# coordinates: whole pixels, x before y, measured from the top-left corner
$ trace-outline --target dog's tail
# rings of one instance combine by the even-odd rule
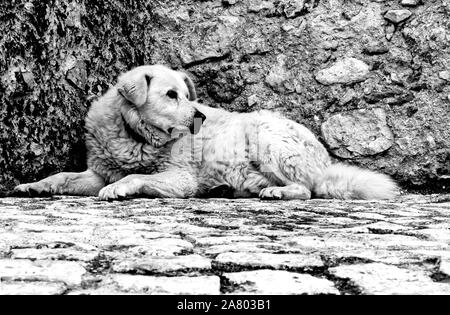
[[[325,170],[322,179],[314,186],[314,194],[320,198],[353,199],[363,199],[367,200],[374,199],[393,199],[400,193],[397,185],[389,176],[360,168],[341,164],[333,164]]]

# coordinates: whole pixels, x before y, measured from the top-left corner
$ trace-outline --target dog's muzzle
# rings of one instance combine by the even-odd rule
[[[202,113],[200,111],[196,110],[194,114],[193,122],[192,123],[189,128],[190,132],[193,134],[197,134],[200,130],[203,123],[206,119],[206,116]]]

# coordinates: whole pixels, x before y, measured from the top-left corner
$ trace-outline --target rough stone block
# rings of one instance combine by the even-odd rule
[[[228,253],[224,253],[217,256],[214,263],[224,269],[255,268],[264,268],[283,269],[292,268],[290,269],[300,268],[305,269],[317,267],[323,267],[323,263],[320,256],[311,255],[295,254],[296,253],[288,254],[255,253],[234,253],[230,252]]]
[[[386,121],[386,112],[381,108],[369,110],[358,110],[340,114],[336,114],[327,119],[322,125],[322,133],[331,151],[338,156],[343,158],[347,158],[367,156],[378,154],[387,150],[394,144],[394,136]]]
[[[349,279],[355,284],[362,289],[364,294],[385,294],[389,295],[398,294],[408,294],[419,295],[432,294],[450,294],[450,285],[445,283],[436,283],[427,275],[420,271],[410,270],[384,264],[376,263],[370,264],[361,264],[335,267],[330,269],[330,272],[337,277]]]
[[[37,282],[0,282],[0,295],[59,295],[63,294],[67,289],[65,285],[61,283],[44,282],[41,281]]]
[[[86,274],[86,270],[79,263],[66,261],[45,261],[47,260],[32,261],[28,260],[0,259],[0,277],[1,281],[33,281],[56,282],[62,282],[70,286],[80,286],[83,280],[83,276]]]
[[[176,295],[185,294],[192,295],[213,294],[215,295],[220,294],[220,279],[216,276],[209,276],[189,277],[185,276],[181,277],[160,277],[131,275],[114,275],[112,278],[113,283],[121,290],[128,292],[138,292],[150,294],[172,294]]]
[[[151,257],[145,256],[141,258],[118,260],[114,261],[111,269],[115,272],[124,272],[147,273],[161,273],[186,272],[195,270],[200,271],[206,271],[211,269],[211,261],[208,259],[198,255],[188,255],[184,256],[162,257]]]
[[[317,81],[321,83],[326,85],[339,84],[348,84],[352,83],[359,82],[366,80],[369,73],[369,66],[362,61],[355,58],[345,58],[338,61],[330,67],[319,71],[316,76]]]
[[[223,274],[224,278],[228,281],[230,286],[234,289],[231,293],[236,294],[285,294],[293,295],[308,294],[339,294],[339,292],[334,286],[333,282],[306,274],[302,274],[284,271],[259,270],[257,271],[251,271]]]

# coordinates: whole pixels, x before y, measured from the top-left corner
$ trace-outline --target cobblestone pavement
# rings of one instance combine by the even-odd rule
[[[407,195],[394,202],[378,202],[321,200],[280,202],[261,201],[253,199],[241,200],[212,199],[208,200],[154,200],[142,199],[108,203],[92,198],[65,197],[49,199],[0,199],[0,294],[262,294],[450,294],[450,195]]]

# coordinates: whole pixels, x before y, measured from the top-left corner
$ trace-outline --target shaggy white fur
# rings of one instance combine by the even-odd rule
[[[322,198],[353,199],[393,199],[398,193],[398,188],[395,182],[388,176],[368,170],[361,169],[357,167],[341,164],[334,164],[325,169],[323,175],[314,188],[314,192],[317,197]]]

